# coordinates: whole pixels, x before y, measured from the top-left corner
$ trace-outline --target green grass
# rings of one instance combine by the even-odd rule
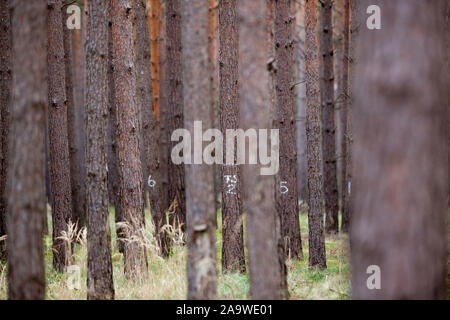
[[[123,272],[123,259],[117,248],[114,221],[114,210],[110,209],[110,221],[112,233],[112,252],[113,274],[116,299],[185,299],[187,290],[186,275],[186,262],[187,250],[185,246],[178,244],[173,249],[173,253],[167,260],[159,257],[152,236],[153,228],[149,212],[146,212],[146,237],[149,277],[143,280],[133,282],[125,279]],[[307,214],[301,213],[300,218],[304,260],[287,260],[287,264],[290,299],[348,299],[350,295],[350,289],[348,255],[348,240],[346,236],[340,235],[326,238],[327,262],[328,269],[320,270],[308,267],[308,237]],[[81,242],[74,245],[74,250],[71,264],[79,266],[81,273],[81,288],[77,290],[70,290],[67,285],[69,274],[55,272],[52,267],[51,232],[44,239],[46,279],[46,299],[86,299],[86,293],[87,251],[85,233],[81,237]],[[216,235],[218,282],[218,299],[249,299],[249,283],[247,275],[235,273],[223,275],[221,271],[221,243],[222,239],[220,210]],[[7,299],[6,266],[0,268],[0,299]],[[51,218],[49,217],[49,230],[51,231]]]

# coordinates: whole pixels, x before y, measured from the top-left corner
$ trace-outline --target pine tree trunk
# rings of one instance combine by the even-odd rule
[[[109,222],[107,170],[107,134],[108,108],[107,104],[108,86],[107,76],[108,72],[108,3],[103,1],[97,1],[91,0],[89,4],[89,24],[87,48],[87,92],[86,115],[86,133],[87,137],[86,164],[87,178],[86,182],[87,192],[87,223],[88,231],[87,235],[88,249],[87,299],[114,299],[114,293],[111,254],[111,234]]]
[[[11,181],[8,202],[7,224],[8,228],[8,299],[45,299],[45,276],[42,232],[43,228],[43,217],[45,213],[44,192],[44,180],[45,152],[44,148],[45,130],[45,114],[46,92],[45,88],[46,62],[45,44],[46,40],[46,6],[44,1],[14,1],[11,20],[12,34],[14,39],[12,53],[13,89],[11,116],[11,138],[10,163],[12,164],[9,176],[15,178]]]
[[[84,215],[85,208],[83,205],[84,201],[81,186],[83,182],[81,176],[82,172],[80,166],[77,133],[78,128],[77,125],[75,107],[74,95],[73,66],[72,33],[64,24],[63,27],[64,55],[65,77],[65,87],[67,111],[67,126],[69,151],[70,169],[71,192],[72,198],[72,216],[65,219],[76,225],[76,230],[79,230],[83,223],[82,218]],[[63,8],[63,22],[67,20],[69,16]]]
[[[355,138],[354,157],[354,213],[351,224],[352,272],[352,293],[354,299],[446,299],[447,246],[448,140],[448,70],[443,69],[445,38],[442,1],[411,1],[363,0],[360,8],[366,8],[375,2],[382,10],[382,32],[370,30],[363,25],[356,50],[358,63],[355,70],[354,134]],[[379,266],[381,285],[380,290],[370,290],[368,266]],[[404,37],[409,32],[414,32],[414,37]]]
[[[336,144],[335,135],[336,129],[335,125],[334,76],[333,26],[332,22],[333,0],[324,0],[320,9],[320,18],[321,28],[320,39],[321,61],[321,103],[323,112],[322,115],[322,141],[323,163],[323,188],[325,204],[326,228],[326,233],[337,233],[339,229],[338,224],[338,212],[339,208],[338,201],[337,175],[336,162]]]
[[[53,252],[53,267],[58,271],[62,272],[67,265],[70,254],[70,247],[67,239],[64,239],[64,233],[67,232],[67,222],[72,218],[72,202],[68,137],[67,118],[67,104],[65,88],[63,25],[62,12],[62,0],[48,0],[48,40],[47,53],[48,75],[48,98],[49,104],[48,108],[49,130],[50,162],[50,177],[52,197]]]
[[[175,165],[170,158],[171,149],[178,143],[171,140],[171,135],[174,130],[183,127],[184,116],[183,111],[183,97],[182,66],[181,21],[180,0],[171,0],[166,3],[166,28],[167,44],[166,42],[167,54],[166,56],[167,62],[167,101],[166,126],[165,128],[168,141],[169,148],[167,152],[168,158],[168,185],[169,203],[173,208],[174,212],[170,215],[170,222],[175,228],[180,227],[183,233],[186,229],[185,180],[185,173],[184,164]]]
[[[136,68],[134,62],[133,29],[132,20],[134,14],[131,0],[113,0],[111,6],[113,54],[113,71],[117,118],[118,122],[118,163],[120,198],[123,211],[123,218],[126,224],[124,228],[125,237],[124,242],[124,255],[125,275],[129,278],[137,278],[147,274],[145,249],[143,245],[144,213],[142,191],[142,174],[141,153],[139,139],[140,134],[138,107],[136,99]]]
[[[275,86],[276,108],[278,119],[277,124],[280,134],[280,168],[276,178],[276,193],[277,211],[281,218],[281,233],[285,249],[286,256],[296,259],[302,258],[302,249],[300,233],[298,202],[297,175],[296,132],[294,85],[294,41],[293,36],[295,20],[290,15],[290,0],[279,0],[275,2],[275,30],[274,35],[275,57],[276,70],[275,75]]]
[[[12,95],[12,61],[11,57],[12,43],[11,18],[9,10],[10,6],[10,0],[5,0],[0,3],[0,30],[3,30],[0,34],[0,56],[2,61],[0,65],[0,120],[1,118],[0,128],[0,262],[6,260],[7,253],[6,248],[6,239],[1,239],[6,236],[7,232],[6,227],[7,199],[7,179],[9,163],[8,140],[10,128],[10,106]]]
[[[219,34],[220,88],[220,118],[222,134],[225,142],[227,137],[226,133],[227,129],[239,129],[239,80],[238,65],[239,43],[238,23],[236,13],[236,0],[222,0],[219,5]],[[236,163],[237,158],[235,153],[233,165],[222,165],[221,185],[223,186],[222,195],[222,268],[223,272],[245,272],[244,240],[243,239],[243,223],[241,193],[241,179],[240,168]],[[224,144],[223,152],[224,158],[224,164],[226,161],[227,144]],[[236,142],[233,150],[237,150]]]
[[[323,199],[322,186],[322,172],[323,164],[321,148],[321,116],[320,93],[320,70],[318,20],[318,9],[316,0],[305,0],[305,19],[306,31],[305,54],[305,70],[306,92],[307,103],[306,110],[306,125],[308,170],[309,206],[308,218],[309,226],[309,266],[321,268],[326,268],[326,257],[323,224],[323,214],[322,203]]]
[[[188,299],[214,299],[217,294],[217,281],[215,235],[215,226],[216,218],[214,185],[215,179],[213,166],[204,162],[200,164],[192,164],[186,165],[186,182],[187,232],[188,257],[187,261]],[[182,0],[181,7],[183,13],[182,36],[183,53],[182,57],[183,79],[185,116],[184,117],[184,127],[191,132],[192,137],[194,133],[194,121],[201,121],[204,131],[213,127],[210,114],[211,102],[210,104],[211,83],[209,78],[208,62],[208,9],[203,0]]]
[[[145,0],[139,0],[135,2],[137,57],[138,104],[141,103],[141,108],[143,123],[142,129],[143,129],[144,154],[146,159],[148,178],[144,180],[149,188],[150,204],[151,215],[155,226],[155,236],[162,256],[168,256],[168,241],[166,233],[160,229],[165,223],[165,213],[161,205],[161,190],[160,186],[161,182],[158,171],[160,162],[156,137],[156,122],[153,104],[153,96],[151,78],[151,67],[150,44],[145,3]]]
[[[247,239],[250,281],[250,294],[252,299],[281,299],[287,297],[287,290],[284,284],[284,260],[279,260],[278,249],[280,234],[280,227],[275,204],[275,181],[273,176],[260,175],[261,165],[244,165],[242,169],[243,177],[243,200],[246,206],[246,213]],[[241,87],[240,98],[241,96],[242,109],[240,113],[240,126],[245,130],[251,128],[259,128],[270,129],[272,125],[272,113],[270,101],[269,84],[269,75],[267,71],[267,10],[266,1],[239,1],[238,12],[238,18],[240,23],[239,46],[239,71]]]

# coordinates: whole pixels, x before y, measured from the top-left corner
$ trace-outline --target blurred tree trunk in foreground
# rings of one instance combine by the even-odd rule
[[[86,123],[85,127],[87,138],[86,160],[87,220],[88,265],[87,282],[87,299],[114,299],[112,262],[111,257],[111,234],[109,221],[108,200],[107,162],[108,82],[107,78],[108,72],[108,3],[100,0],[91,0],[89,4],[89,15],[86,63],[87,67],[87,78]]]
[[[9,254],[8,259],[8,299],[45,299],[45,276],[42,232],[43,228],[43,217],[45,213],[45,204],[43,200],[45,196],[45,179],[44,175],[45,157],[44,143],[45,133],[46,75],[46,5],[44,1],[14,1],[11,23],[14,40],[12,54],[13,58],[13,92],[11,110],[10,163],[12,164],[9,176],[14,178],[11,182],[10,193],[8,199],[8,211],[7,215],[8,235],[7,245]]]
[[[285,284],[285,271],[284,260],[279,259],[278,248],[281,231],[275,204],[275,180],[273,176],[260,174],[261,165],[243,165],[242,169],[243,177],[243,201],[245,205],[249,267],[250,285],[250,294],[252,299],[281,299],[287,297],[287,288]],[[240,125],[245,130],[251,128],[271,129],[272,125],[272,109],[270,101],[269,84],[269,74],[267,70],[267,6],[264,0],[256,1],[239,1],[238,5],[239,33],[239,74],[241,86],[240,96],[242,108],[240,112]],[[272,140],[272,145],[278,142]]]
[[[363,9],[374,3],[382,9],[382,31],[362,27],[357,56],[359,62],[356,67],[355,74],[354,134],[355,138],[354,157],[354,213],[351,224],[352,272],[353,297],[357,299],[446,299],[447,220],[448,166],[448,87],[446,71],[442,66],[445,62],[444,53],[445,38],[442,1],[411,0],[407,1],[365,0],[360,2]],[[379,290],[369,288],[376,283],[377,269],[381,280]]]
[[[319,23],[318,18],[319,12],[316,0],[306,0],[305,7],[305,23],[306,31],[305,54],[305,70],[306,92],[307,105],[306,108],[306,125],[307,147],[308,169],[309,209],[308,215],[309,233],[309,265],[317,267],[322,269],[326,267],[326,259],[325,244],[323,226],[323,212],[322,203],[323,199],[322,184],[322,171],[321,130],[320,80],[319,33],[318,34]]]
[[[67,118],[67,101],[65,83],[64,46],[63,33],[62,4],[62,0],[48,0],[48,14],[47,31],[48,41],[47,52],[48,74],[48,115],[49,135],[50,157],[50,178],[52,198],[53,253],[53,267],[60,272],[64,271],[70,256],[70,249],[69,242],[67,238],[67,223],[72,217],[72,197],[70,173],[70,165]]]

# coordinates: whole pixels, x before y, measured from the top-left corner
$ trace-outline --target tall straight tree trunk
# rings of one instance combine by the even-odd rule
[[[356,50],[358,62],[355,72],[354,134],[355,138],[354,157],[355,180],[354,195],[354,213],[351,224],[352,270],[352,294],[355,299],[446,299],[447,250],[448,134],[448,114],[449,110],[447,72],[442,66],[445,62],[444,51],[446,34],[443,30],[443,1],[411,1],[363,0],[360,8],[366,8],[372,4],[378,5],[382,12],[382,32],[361,27],[361,36]],[[381,281],[379,290],[370,290],[370,266],[379,271]],[[414,36],[404,37],[407,32],[412,32]]]
[[[246,217],[247,235],[250,281],[250,294],[252,299],[281,299],[287,297],[287,291],[283,283],[282,267],[278,254],[278,241],[280,229],[275,203],[275,181],[273,176],[260,175],[261,165],[243,165],[243,186]],[[241,86],[240,94],[242,105],[242,109],[240,113],[240,125],[245,130],[251,128],[270,129],[272,124],[272,112],[270,104],[269,83],[269,75],[267,71],[267,28],[266,24],[267,6],[265,0],[257,1],[239,1],[238,12],[238,18],[240,22],[239,47],[239,71]],[[272,141],[275,145],[278,141]]]
[[[161,0],[146,0],[147,17],[149,34],[150,42],[150,49],[151,71],[152,89],[154,105],[153,105],[155,117],[158,118],[159,116],[159,90],[160,86],[159,67],[159,50],[160,45],[159,41],[160,25],[160,13],[161,7],[159,1]]]
[[[177,165],[172,162],[169,155],[176,143],[170,139],[174,130],[183,127],[184,116],[183,109],[183,93],[182,70],[182,48],[181,39],[182,35],[181,22],[181,9],[180,0],[171,0],[166,2],[166,19],[167,53],[166,57],[167,61],[167,94],[166,133],[168,141],[168,184],[169,204],[173,205],[174,212],[170,216],[170,223],[176,227],[181,227],[183,233],[186,229],[185,180],[185,171],[184,164]]]
[[[120,198],[118,159],[118,125],[114,78],[113,72],[114,68],[113,58],[112,27],[112,12],[110,8],[109,14],[108,33],[108,72],[107,76],[108,82],[108,106],[109,110],[108,119],[108,172],[109,204],[114,206],[115,210],[116,239],[119,252],[123,253],[124,245],[124,233],[122,225],[124,221],[123,210],[122,204]]]
[[[53,252],[53,267],[58,271],[64,271],[70,255],[70,247],[67,240],[62,238],[64,233],[67,232],[67,222],[72,216],[72,201],[69,152],[67,121],[67,103],[65,89],[64,45],[63,36],[62,0],[48,0],[48,20],[47,24],[48,40],[47,52],[48,74],[48,98],[49,104],[48,108],[50,157],[50,177],[52,197]]]
[[[137,0],[135,6],[137,55],[137,77],[138,101],[141,105],[141,110],[143,122],[143,140],[144,148],[143,153],[146,159],[148,178],[144,180],[149,188],[150,204],[151,215],[155,226],[155,237],[158,243],[161,255],[166,257],[168,253],[168,241],[166,233],[161,229],[165,222],[165,213],[161,205],[161,193],[159,173],[159,157],[158,146],[156,138],[156,121],[154,112],[151,76],[151,66],[150,45],[145,0]]]
[[[278,119],[277,124],[280,134],[280,168],[276,178],[276,194],[277,211],[281,218],[281,227],[286,256],[296,259],[302,258],[302,248],[300,232],[298,201],[296,137],[295,101],[294,92],[295,87],[294,82],[294,41],[293,37],[295,20],[290,15],[291,5],[290,0],[279,0],[275,2],[275,28],[274,37],[275,57],[276,70],[275,75],[275,86],[276,108]]]
[[[85,209],[83,205],[84,201],[81,186],[83,182],[81,175],[82,174],[79,152],[79,145],[77,139],[77,133],[78,129],[77,125],[75,105],[74,95],[73,62],[72,35],[75,33],[64,25],[63,26],[64,55],[65,77],[65,87],[67,111],[67,126],[69,151],[70,169],[71,192],[72,198],[72,215],[67,221],[69,220],[77,226],[77,231],[82,227],[83,219]],[[63,22],[67,21],[69,16],[63,8],[62,11]]]
[[[45,299],[45,281],[44,258],[42,235],[45,204],[43,200],[45,196],[44,180],[45,152],[44,148],[45,130],[45,114],[46,92],[45,80],[46,70],[46,55],[45,51],[46,35],[46,5],[44,1],[13,1],[11,21],[12,33],[14,39],[12,53],[14,58],[12,62],[13,86],[11,115],[10,158],[12,166],[8,176],[15,178],[11,181],[8,202],[7,224],[8,228],[8,299]]]
[[[12,61],[11,57],[12,45],[12,37],[10,9],[10,0],[5,0],[0,3],[0,30],[2,30],[0,37],[0,55],[1,59],[0,70],[0,120],[1,118],[0,129],[0,238],[5,237],[7,233],[6,226],[7,200],[7,196],[6,192],[8,168],[9,164],[8,140],[10,128],[10,106],[12,95]],[[0,262],[6,259],[7,252],[6,249],[6,239],[0,239]]]
[[[341,103],[340,112],[341,134],[342,132],[341,141],[341,205],[342,222],[341,229],[344,233],[349,231],[350,221],[349,212],[347,208],[348,189],[347,176],[348,137],[348,130],[347,121],[349,105],[349,62],[350,58],[349,54],[350,38],[350,0],[340,0],[344,2],[343,7],[343,18],[344,22],[343,33],[343,47],[342,80],[342,90],[340,99]]]
[[[338,198],[337,178],[336,157],[336,139],[335,135],[336,131],[335,121],[334,76],[333,26],[332,21],[333,0],[324,0],[320,10],[320,17],[321,31],[320,35],[321,65],[321,103],[323,112],[322,115],[322,139],[323,167],[323,188],[325,204],[326,228],[326,233],[337,233],[339,229],[338,213],[339,209]]]
[[[113,0],[111,6],[113,54],[113,71],[117,118],[118,122],[118,164],[120,195],[123,212],[123,217],[125,224],[124,255],[125,275],[129,278],[138,278],[147,274],[146,258],[145,249],[142,243],[143,230],[145,227],[144,222],[142,188],[142,174],[141,153],[139,141],[140,131],[139,133],[138,107],[136,99],[136,70],[134,62],[133,29],[132,21],[133,15],[132,0]]]
[[[217,281],[215,235],[215,223],[216,219],[214,185],[215,178],[213,166],[207,163],[197,164],[186,164],[186,177],[187,191],[186,195],[187,219],[187,236],[188,254],[187,263],[188,299],[214,299],[217,294]],[[182,57],[184,101],[185,114],[184,119],[184,127],[191,132],[192,137],[194,133],[194,121],[200,121],[205,130],[212,128],[212,123],[210,115],[210,88],[211,84],[208,74],[208,9],[203,0],[182,0],[181,7],[183,14],[182,26],[183,30],[182,37],[183,52]]]
[[[88,231],[87,235],[88,251],[87,299],[114,299],[114,293],[111,253],[111,240],[108,209],[107,156],[108,86],[107,76],[108,72],[108,3],[100,0],[91,0],[89,4],[89,12],[87,52],[87,92],[86,115],[86,131],[87,139],[86,158],[87,176],[86,180],[87,200],[87,221]]]
[[[239,129],[239,75],[238,70],[239,40],[238,23],[236,13],[236,0],[225,0],[220,2],[219,7],[219,48],[219,55],[220,67],[219,71],[220,85],[220,117],[222,134],[225,142],[227,136],[226,129]],[[244,240],[243,239],[243,223],[241,193],[241,178],[240,169],[237,163],[237,158],[235,153],[233,165],[224,164],[222,167],[222,183],[223,188],[222,193],[222,268],[223,272],[245,272]],[[226,162],[227,145],[224,143],[223,154],[223,161]],[[236,142],[232,150],[237,150]]]
[[[77,161],[78,164],[72,169],[77,172],[70,175],[75,177],[72,180],[72,187],[76,187],[75,197],[72,189],[73,209],[73,214],[74,220],[77,219],[79,228],[85,225],[86,219],[86,212],[85,169],[85,160],[84,137],[85,133],[84,116],[84,81],[82,68],[84,67],[85,55],[84,48],[82,48],[82,34],[81,30],[72,30],[73,34],[72,39],[73,61],[72,67],[74,100],[74,108],[73,112],[74,122],[74,128],[71,128],[72,124],[69,125],[69,131],[74,133],[75,151],[69,145],[69,151],[75,153],[76,159],[73,159],[71,153],[71,167],[72,165],[72,161]],[[78,184],[76,182],[78,178]]]
[[[316,0],[305,0],[305,21],[306,31],[305,54],[305,63],[306,99],[307,97],[306,116],[307,152],[308,168],[309,208],[308,216],[309,228],[309,265],[315,267],[322,268],[326,268],[326,257],[323,224],[323,214],[322,203],[323,199],[322,186],[322,166],[323,162],[321,148],[321,116],[320,93],[320,70],[318,20],[318,8]]]

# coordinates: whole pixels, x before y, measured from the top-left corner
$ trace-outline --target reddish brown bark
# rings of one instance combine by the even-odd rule
[[[167,88],[167,101],[166,128],[165,128],[168,141],[168,189],[169,203],[174,205],[174,212],[170,217],[170,223],[176,227],[180,227],[183,232],[185,231],[186,217],[184,164],[175,165],[170,158],[170,152],[177,143],[176,141],[171,141],[171,135],[174,130],[183,127],[184,116],[183,109],[183,93],[182,70],[182,63],[181,58],[182,54],[181,33],[182,35],[181,24],[181,7],[180,0],[173,0],[166,3],[166,32],[167,42],[166,46],[167,50]]]
[[[286,256],[296,259],[302,258],[302,249],[300,233],[298,202],[296,136],[295,106],[294,93],[294,43],[293,37],[294,25],[294,21],[290,16],[290,0],[279,0],[275,2],[275,29],[274,36],[275,56],[276,69],[275,76],[275,86],[276,108],[278,118],[277,125],[280,136],[280,168],[276,178],[276,194],[277,209],[281,219],[281,233],[285,249]]]
[[[162,256],[168,256],[168,243],[167,234],[161,228],[166,222],[164,209],[161,205],[161,190],[160,186],[161,182],[158,171],[160,162],[156,137],[157,129],[155,115],[153,105],[153,99],[151,77],[151,69],[150,44],[145,3],[145,0],[136,0],[135,5],[136,39],[137,47],[137,77],[138,101],[141,105],[141,109],[143,124],[143,140],[144,148],[143,153],[146,159],[146,163],[148,175],[144,181],[147,185],[149,192],[151,214],[155,228],[155,236]]]
[[[107,151],[108,91],[107,87],[108,61],[108,2],[91,0],[89,4],[89,25],[87,45],[87,85],[86,126],[87,144],[86,153],[86,165],[87,177],[86,181],[87,193],[87,228],[88,258],[87,299],[114,299],[114,294],[111,251],[111,241],[108,206],[107,161]]]
[[[309,207],[308,217],[309,231],[309,265],[320,268],[326,268],[326,260],[325,245],[323,227],[323,216],[322,203],[323,199],[322,186],[322,171],[321,132],[320,80],[319,35],[318,30],[319,26],[318,21],[318,9],[316,0],[305,0],[305,22],[306,30],[305,53],[305,70],[306,92],[307,105],[306,108],[306,125],[307,147],[308,169]]]
[[[273,176],[266,176],[260,175],[260,165],[244,165],[242,169],[243,175],[243,186],[246,217],[247,237],[250,283],[250,294],[253,299],[281,299],[287,297],[287,290],[284,283],[283,269],[284,261],[279,261],[278,250],[280,228],[275,205],[275,181]],[[249,128],[271,128],[272,122],[269,87],[269,75],[267,71],[267,7],[265,1],[238,1],[238,18],[240,23],[239,46],[239,71],[241,87],[240,95],[242,106],[240,114],[240,125],[245,130]]]
[[[356,48],[357,64],[355,68],[354,99],[354,184],[353,193],[354,207],[350,230],[352,254],[352,296],[357,299],[447,299],[446,275],[447,271],[447,240],[448,144],[448,71],[441,67],[445,63],[444,50],[446,34],[443,30],[443,1],[414,1],[362,0],[360,8],[365,8],[374,3],[382,9],[382,33],[365,27],[365,14],[362,9],[358,17],[362,22]],[[374,265],[380,268],[380,289],[369,289],[371,272],[367,268]],[[405,33],[413,31],[414,37],[405,37]]]
[[[0,129],[0,238],[5,237],[7,233],[6,226],[7,200],[6,188],[9,163],[8,140],[10,128],[10,105],[12,96],[12,61],[11,57],[12,45],[11,17],[9,12],[10,6],[10,0],[0,2],[0,30],[2,30],[0,34],[0,55],[2,63],[0,65],[0,120],[1,118]],[[6,259],[7,252],[6,247],[6,239],[0,239],[0,262]]]
[[[67,232],[67,223],[72,215],[72,201],[69,152],[67,121],[67,100],[65,91],[64,52],[62,8],[62,0],[48,0],[48,22],[47,26],[48,40],[47,53],[48,75],[48,99],[49,103],[48,112],[49,137],[50,155],[50,177],[52,197],[53,254],[53,267],[58,271],[63,271],[68,261],[70,253],[70,247],[65,239],[63,239],[64,232]]]
[[[8,211],[7,215],[8,233],[8,299],[45,299],[45,281],[44,258],[42,235],[43,225],[43,217],[45,213],[44,192],[44,179],[45,153],[44,149],[46,88],[45,84],[46,66],[46,6],[44,1],[14,1],[12,11],[12,34],[14,39],[12,53],[13,89],[11,116],[11,143],[10,158],[12,166],[9,175],[12,179],[8,199]]]
[[[219,7],[219,32],[220,46],[219,53],[220,67],[219,71],[220,83],[220,114],[221,128],[224,140],[226,142],[226,129],[239,129],[239,75],[238,71],[239,37],[237,16],[236,15],[236,0],[225,0],[220,2]],[[222,165],[221,183],[223,187],[222,192],[222,272],[245,272],[245,264],[243,232],[243,223],[241,193],[241,178],[240,169],[236,162],[237,158],[235,153],[233,165]],[[223,152],[225,164],[227,146],[228,145],[224,144]],[[233,150],[237,150],[237,146],[235,142]]]
[[[142,187],[142,174],[141,153],[139,141],[140,131],[139,133],[138,106],[136,100],[136,68],[134,62],[133,27],[132,23],[133,13],[132,0],[113,0],[111,7],[112,27],[113,67],[114,86],[118,126],[118,158],[120,197],[123,210],[123,218],[126,225],[124,229],[125,236],[124,245],[124,255],[125,275],[130,278],[142,277],[147,274],[145,249],[142,242],[144,224]]]

